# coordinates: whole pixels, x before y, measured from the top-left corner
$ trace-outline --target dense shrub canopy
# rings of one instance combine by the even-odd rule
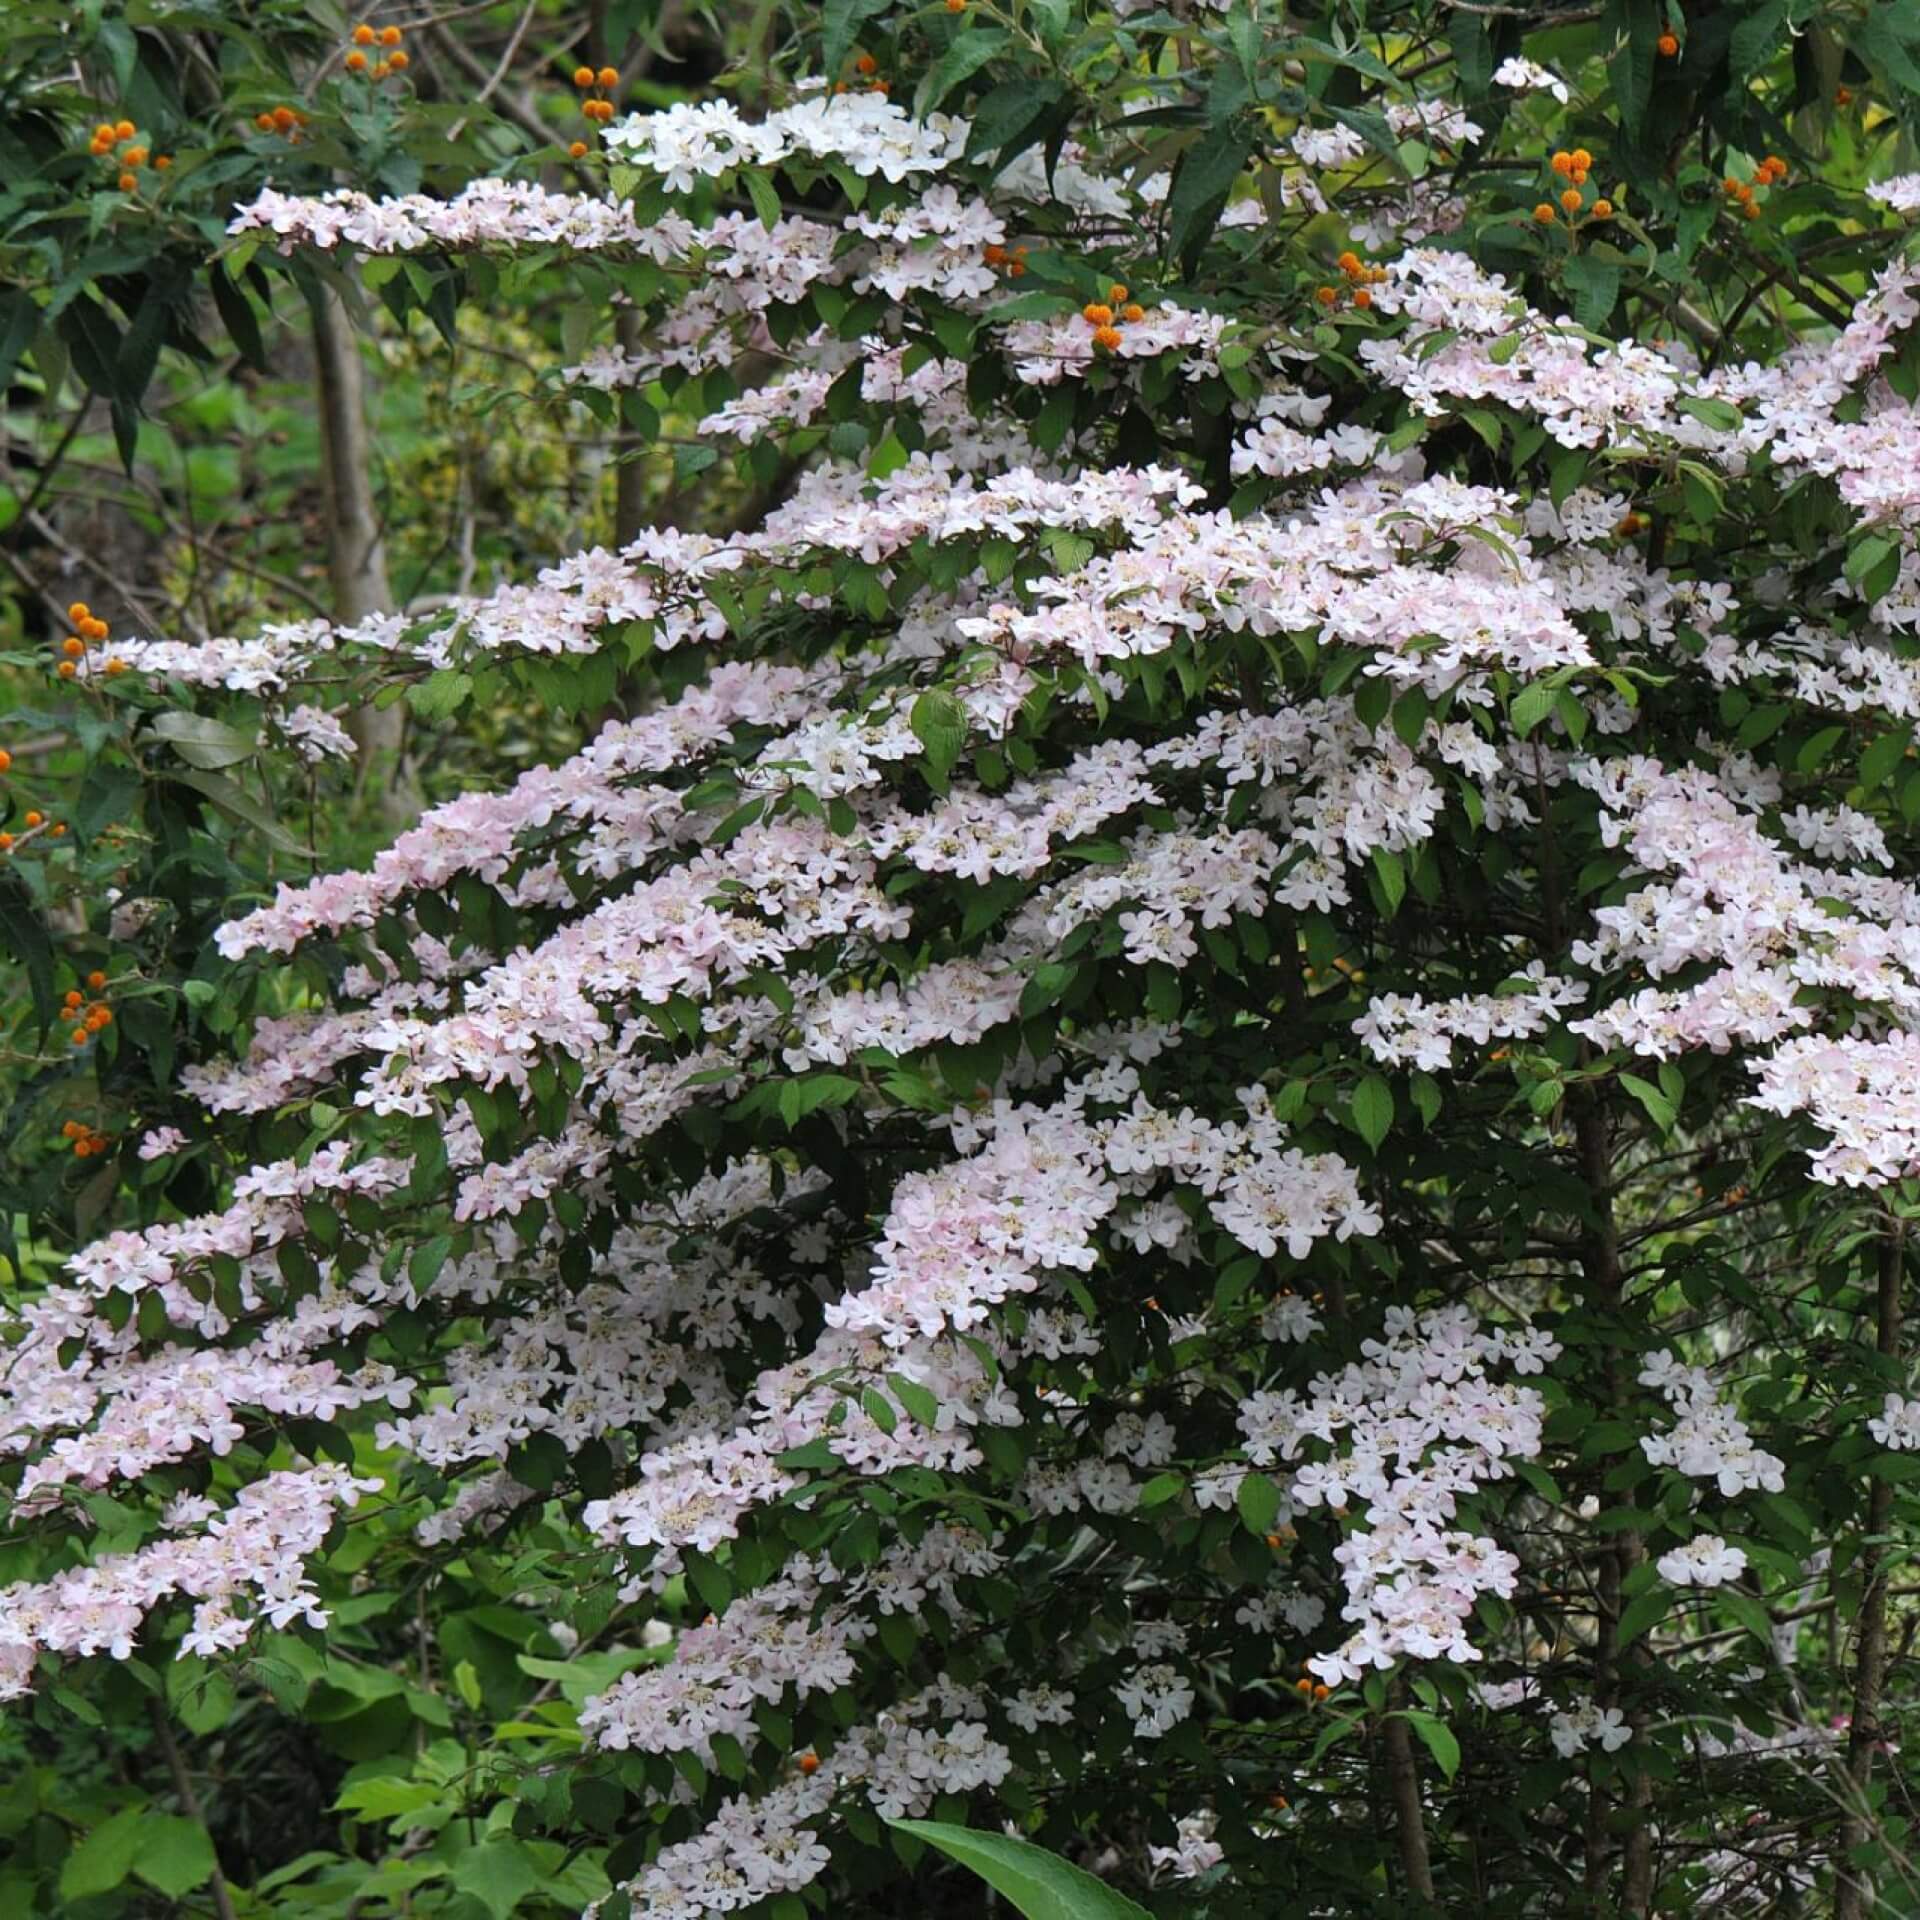
[[[334,1842],[248,1888],[207,1865],[228,1914],[880,1914],[978,1910],[978,1893],[892,1819],[1009,1825],[1164,1915],[1906,1911],[1909,1557],[1920,1413],[1902,1328],[1920,1141],[1920,426],[1909,136],[1920,8],[1620,3],[1599,12],[840,1],[765,19],[729,90],[593,115],[566,174],[550,150],[455,191],[409,192],[294,157],[232,212],[219,272],[364,280],[441,319],[556,288],[570,315],[545,383],[640,446],[676,438],[681,483],[730,462],[750,511],[687,516],[429,608],[274,622],[232,638],[80,633],[71,682],[141,755],[261,765],[284,801],[375,688],[456,729],[520,688],[597,720],[579,751],[438,803],[364,863],[225,906],[180,995],[219,1008],[129,1101],[151,1179],[14,1310],[1,1437],[11,1506],[0,1676],[39,1739],[141,1686],[209,1739],[252,1697],[317,1728],[341,1761]],[[124,900],[110,929],[128,976],[162,980],[156,900]],[[80,1047],[135,1045],[90,1016],[72,995]]]

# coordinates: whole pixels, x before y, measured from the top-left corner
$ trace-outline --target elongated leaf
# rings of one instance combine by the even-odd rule
[[[155,736],[166,741],[181,758],[202,771],[215,771],[251,757],[257,749],[255,739],[213,718],[183,711],[168,711],[157,716],[150,727]]]
[[[10,869],[0,872],[0,940],[26,969],[39,1031],[43,1039],[55,1018],[56,1008],[52,944],[31,896],[17,874]]]
[[[1012,1903],[1025,1920],[1151,1920],[1144,1909],[1091,1875],[1046,1850],[1017,1839],[945,1823],[913,1820],[890,1820],[889,1826],[922,1840],[972,1870]]]
[[[1257,144],[1257,124],[1249,115],[1240,114],[1208,130],[1183,154],[1169,195],[1167,246],[1169,255],[1190,270],[1224,208],[1229,193]]]

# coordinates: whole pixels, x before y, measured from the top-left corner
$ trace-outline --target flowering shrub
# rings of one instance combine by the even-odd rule
[[[133,683],[280,695],[296,748],[330,747],[306,686],[368,674],[456,715],[511,663],[545,663],[569,696],[630,670],[650,697],[564,762],[433,809],[365,867],[292,885],[219,928],[223,995],[281,994],[240,1059],[193,1060],[149,1153],[228,1167],[218,1206],[99,1237],[18,1309],[7,1373],[12,1580],[0,1593],[0,1675],[23,1710],[51,1717],[120,1670],[273,1690],[291,1714],[389,1709],[420,1741],[346,1743],[342,1844],[256,1894],[321,1912],[883,1913],[978,1899],[896,1821],[1013,1825],[1161,1913],[1762,1912],[1911,1898],[1901,1805],[1900,1586],[1920,1425],[1902,1322],[1920,1135],[1916,487],[1920,175],[1888,177],[1920,27],[1901,7],[1834,12],[1778,53],[1785,8],[1614,6],[1601,21],[1414,9],[1385,28],[1330,10],[831,6],[797,22],[764,111],[716,97],[592,123],[605,192],[488,179],[455,196],[266,190],[235,211],[230,273],[265,258],[469,261],[472,277],[574,275],[638,320],[562,376],[644,434],[671,402],[753,480],[805,455],[790,492],[747,529],[661,528],[430,615],[115,642]]]

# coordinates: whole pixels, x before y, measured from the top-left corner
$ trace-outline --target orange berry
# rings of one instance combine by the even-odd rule
[[[1594,219],[1604,221],[1610,219],[1614,210],[1611,202],[1604,197],[1596,200],[1591,210],[1591,215]]]
[[[1556,210],[1550,203],[1542,202],[1537,204],[1533,212],[1533,217],[1536,222],[1542,224],[1550,224],[1556,219]]]
[[[1268,1533],[1265,1537],[1267,1543],[1270,1548],[1276,1551],[1280,1549],[1283,1543],[1280,1536],[1274,1533]]]
[[[116,140],[123,142],[131,140],[135,137],[137,130],[133,122],[127,120],[123,120],[115,124],[113,131]]]
[[[1361,309],[1369,309],[1372,303],[1372,295],[1366,288],[1359,288],[1352,295],[1355,306]]]
[[[575,69],[572,77],[575,87],[584,90],[591,89],[595,83],[595,71],[590,67],[582,66]]]
[[[390,61],[383,57],[370,70],[371,77],[377,80],[385,78],[390,70]]]
[[[83,641],[77,637],[70,636],[62,642],[62,652],[70,658],[76,658],[83,654],[85,649]]]
[[[1129,295],[1129,290],[1124,284],[1114,283],[1108,288],[1107,301],[1117,307],[1127,302]]]
[[[1023,277],[1028,270],[1022,261],[1015,259],[1010,264],[1007,270],[1010,277]]]
[[[1583,147],[1574,150],[1570,157],[1572,166],[1578,170],[1590,169],[1593,163],[1593,156],[1590,151]]]
[[[1362,270],[1362,263],[1357,255],[1350,249],[1342,252],[1337,258],[1336,264],[1342,272],[1352,277],[1358,275]]]
[[[75,601],[68,606],[67,616],[70,621],[77,625],[90,617],[91,610],[88,604],[83,601]]]
[[[68,1139],[83,1137],[86,1131],[82,1123],[73,1120],[69,1120],[62,1125],[62,1136]]]
[[[374,27],[363,22],[354,28],[351,36],[355,45],[363,47],[374,45],[377,37]]]
[[[1122,310],[1122,317],[1129,323],[1137,323],[1145,318],[1145,309],[1137,303],[1129,303]]]
[[[856,59],[854,64],[857,72],[864,76],[872,76],[878,71],[878,61],[872,54],[862,53]]]
[[[1284,1811],[1288,1809],[1289,1803],[1285,1795],[1275,1791],[1268,1796],[1268,1806],[1275,1811]]]
[[[890,93],[890,83],[884,80],[875,80],[869,88],[869,92],[885,96]]]
[[[389,25],[381,30],[379,37],[381,45],[388,48],[398,47],[401,43],[403,37],[401,29],[397,26]]]
[[[1082,308],[1082,316],[1085,321],[1094,326],[1106,326],[1111,324],[1113,316],[1112,310],[1107,304],[1091,303]]]
[[[1588,169],[1578,168],[1572,171],[1569,177],[1574,185],[1579,186],[1586,184],[1588,177]]]
[[[77,989],[69,989],[63,996],[63,1003],[66,1007],[75,1008],[82,1004],[84,997],[83,993]]]
[[[403,49],[393,53],[384,64],[395,72],[405,71],[410,65],[410,57]]]
[[[5,750],[0,750],[0,775],[5,773],[11,768],[11,753]]]
[[[269,112],[263,112],[255,115],[253,124],[260,130],[264,132],[274,132],[276,124],[273,115]]]
[[[1122,336],[1118,330],[1110,325],[1095,327],[1092,336],[1092,342],[1096,349],[1104,351],[1114,351],[1122,344]]]
[[[111,123],[99,123],[94,130],[93,139],[95,143],[111,143],[115,137],[115,129]]]
[[[89,990],[97,993],[105,989],[108,983],[108,977],[104,971],[96,969],[90,972],[87,977],[86,984]]]
[[[1726,176],[1723,181],[1723,188],[1729,195],[1737,195],[1741,190],[1741,184],[1734,176]]]
[[[97,1028],[103,1029],[112,1024],[113,1018],[111,1010],[103,1005],[95,1008],[89,1018]],[[55,831],[64,831],[58,827]]]
[[[1582,205],[1583,195],[1576,189],[1569,186],[1559,197],[1561,207],[1569,214],[1577,212]]]
[[[108,624],[96,617],[90,617],[87,621],[83,622],[80,629],[82,636],[90,642],[105,639],[110,631]]]
[[[1315,296],[1316,301],[1324,307],[1330,308],[1336,304],[1338,297],[1337,291],[1333,287],[1324,285],[1316,289]]]
[[[1659,36],[1656,45],[1659,55],[1666,58],[1674,57],[1679,52],[1679,41],[1673,33],[1669,32]]]
[[[1313,1696],[1316,1701],[1323,1701],[1330,1696],[1331,1689],[1324,1684],[1316,1684],[1313,1689]]]
[[[989,244],[983,248],[983,263],[992,266],[1002,265],[1008,257],[1005,247],[995,244]]]
[[[1302,1695],[1310,1696],[1313,1690],[1314,1683],[1310,1680],[1303,1678],[1295,1683],[1295,1690]]]
[[[957,14],[965,10],[967,0],[945,0],[946,10],[951,14]]]
[[[1750,202],[1743,208],[1744,216],[1749,220],[1757,220],[1763,217],[1763,209],[1758,205]]]
[[[568,149],[569,155],[572,159],[578,160],[586,156],[589,151],[588,145],[584,141],[576,140],[571,143]]]
[[[75,1046],[84,1046],[90,1037],[85,1028],[77,1028],[70,1034],[70,1043]]]
[[[124,193],[134,193],[138,187],[138,176],[131,172],[122,172],[118,177],[117,183],[118,189]]]
[[[44,815],[37,810],[29,810],[24,817],[24,826],[30,830],[40,827],[44,822]]]
[[[148,156],[148,149],[138,146],[127,148],[122,157],[124,165],[131,168],[144,165]]]
[[[610,92],[619,85],[620,75],[616,68],[610,65],[599,68],[596,77],[597,83],[601,89]]]
[[[76,664],[70,660],[64,660],[59,663],[58,673],[61,678],[68,679],[75,677],[77,670]]]
[[[1550,165],[1553,171],[1563,176],[1570,174],[1573,167],[1571,154],[1563,151],[1553,153]]]
[[[344,65],[347,71],[357,73],[366,70],[368,63],[366,53],[356,50],[347,54],[344,61]]]
[[[272,110],[271,117],[277,129],[284,132],[293,128],[297,122],[297,115],[290,106],[284,104]]]
[[[1849,88],[1842,86],[1837,88],[1834,96],[1836,105],[1844,108],[1852,103],[1853,95]]]
[[[817,1754],[810,1750],[798,1756],[797,1764],[802,1774],[810,1776],[818,1771],[820,1764]]]

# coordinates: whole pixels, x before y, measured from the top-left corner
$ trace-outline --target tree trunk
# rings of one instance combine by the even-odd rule
[[[1394,1812],[1397,1851],[1408,1895],[1431,1904],[1436,1896],[1425,1834],[1417,1766],[1412,1747],[1409,1721],[1396,1713],[1383,1720],[1383,1735],[1389,1793]]]
[[[364,375],[357,340],[336,292],[323,284],[311,302],[328,561],[334,618],[345,626],[394,609],[394,599],[371,481],[371,451],[366,424]],[[364,707],[348,717],[348,726],[359,748],[359,789],[372,794],[381,817],[390,826],[403,825],[419,814],[419,794],[405,755],[406,708],[397,702],[384,708]]]
[[[1858,1619],[1855,1674],[1845,1766],[1846,1809],[1839,1834],[1834,1920],[1864,1920],[1876,1903],[1871,1878],[1847,1865],[1847,1853],[1871,1839],[1874,1824],[1868,1798],[1876,1749],[1882,1740],[1879,1712],[1887,1665],[1887,1533],[1892,1515],[1893,1486],[1878,1477],[1871,1484],[1866,1519],[1867,1543],[1860,1558],[1864,1587]],[[1903,1229],[1891,1226],[1880,1243],[1877,1310],[1877,1351],[1895,1358],[1900,1350],[1903,1309],[1904,1254]]]

